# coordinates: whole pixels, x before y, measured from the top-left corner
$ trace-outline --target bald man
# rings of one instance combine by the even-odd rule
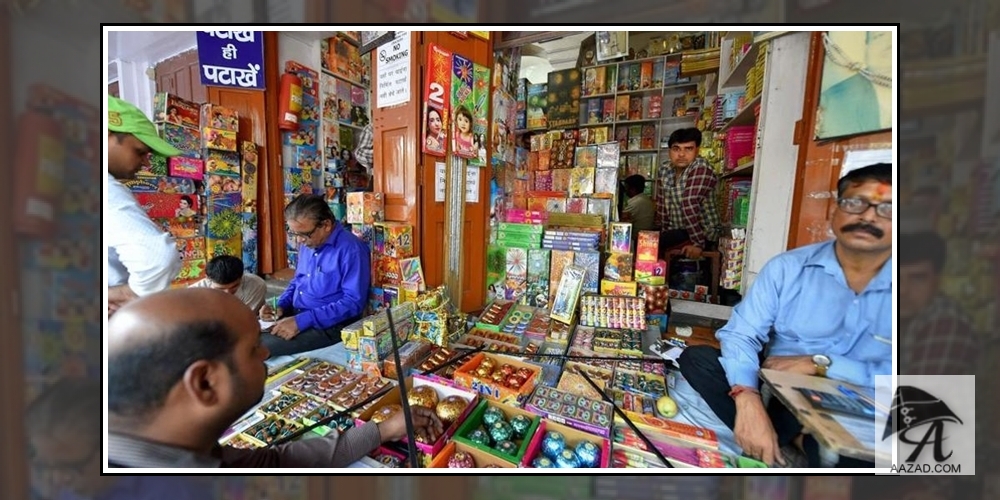
[[[384,442],[397,440],[405,436],[405,424],[401,413],[378,425],[370,423],[322,438],[297,441],[263,449],[243,450],[217,445],[222,433],[263,398],[268,349],[261,345],[257,317],[237,298],[224,292],[203,287],[161,291],[126,304],[108,322],[108,450],[110,467],[150,468],[185,467],[345,467],[367,455]],[[431,410],[412,406],[413,424],[430,435],[439,436],[444,427]]]

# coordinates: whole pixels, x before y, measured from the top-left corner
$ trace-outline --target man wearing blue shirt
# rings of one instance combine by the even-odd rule
[[[734,430],[735,438],[744,453],[772,465],[797,466],[819,466],[818,444],[812,437],[802,435],[802,424],[774,397],[766,409],[758,391],[758,374],[760,367],[809,375],[823,376],[872,387],[875,376],[892,374],[892,340],[892,173],[890,164],[874,164],[849,172],[838,183],[838,201],[831,210],[831,225],[836,239],[784,252],[766,264],[726,325],[717,332],[722,351],[706,346],[688,347],[679,359],[682,374],[724,423]],[[842,456],[838,465],[848,467],[865,466]]]
[[[340,330],[344,326],[360,319],[367,302],[370,280],[370,254],[367,246],[347,228],[336,221],[331,210],[322,197],[315,195],[299,195],[285,209],[289,237],[300,243],[295,275],[289,286],[278,299],[276,310],[266,303],[259,311],[260,319],[277,322],[261,339],[273,357],[300,353],[329,346],[340,341]]]

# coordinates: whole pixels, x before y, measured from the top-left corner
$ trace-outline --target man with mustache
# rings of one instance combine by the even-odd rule
[[[729,322],[717,332],[722,351],[708,346],[689,346],[678,360],[683,376],[727,426],[733,429],[737,443],[745,453],[770,465],[793,467],[820,467],[819,446],[814,437],[802,435],[802,424],[774,397],[766,407],[759,394],[758,371],[763,368],[825,377],[871,387],[875,376],[892,373],[892,235],[893,213],[891,165],[880,163],[853,170],[839,179],[837,203],[832,206],[830,216],[835,239],[798,248],[776,256],[765,265],[739,305],[734,308]],[[856,467],[874,466],[841,456],[837,466]]]

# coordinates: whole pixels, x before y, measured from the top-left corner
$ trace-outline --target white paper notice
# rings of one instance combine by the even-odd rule
[[[446,197],[446,164],[443,162],[435,162],[435,202],[444,202]]]
[[[878,163],[893,163],[892,153],[892,149],[879,149],[877,150],[850,150],[846,152],[841,166],[840,179],[849,172],[859,168]]]
[[[479,203],[480,181],[480,167],[474,166],[467,166],[466,191],[466,202],[471,203]]]
[[[375,49],[375,56],[377,72],[377,95],[376,107],[381,108],[405,103],[410,100],[411,65],[411,31],[398,31],[395,39],[380,46]]]

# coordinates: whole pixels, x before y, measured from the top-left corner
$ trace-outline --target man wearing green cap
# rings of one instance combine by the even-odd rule
[[[108,313],[109,317],[123,305],[133,299],[168,288],[180,270],[181,262],[173,237],[164,231],[149,218],[132,193],[120,180],[134,178],[143,166],[148,165],[151,152],[166,156],[178,156],[181,152],[159,137],[153,123],[136,106],[117,98],[108,95],[108,150],[107,163],[108,203],[106,213],[106,237],[108,249],[107,273],[108,277]]]

